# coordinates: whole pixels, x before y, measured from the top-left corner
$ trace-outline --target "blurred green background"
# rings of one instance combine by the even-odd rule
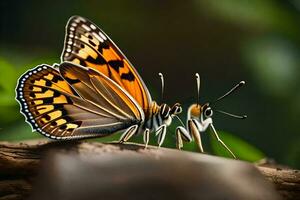
[[[189,104],[196,101],[196,85],[194,75],[197,71],[201,76],[201,87],[200,102],[204,103],[217,98],[242,79],[248,83],[238,92],[218,104],[218,108],[235,113],[248,115],[247,120],[238,120],[216,113],[214,117],[214,123],[221,137],[240,159],[256,161],[265,156],[276,160],[277,162],[300,168],[300,134],[299,130],[300,108],[300,52],[300,1],[296,0],[277,1],[273,0],[233,0],[181,1],[167,0],[137,1],[133,0],[89,1],[15,1],[1,0],[0,5],[0,124],[0,140],[13,141],[43,137],[36,133],[32,133],[29,125],[24,122],[24,118],[19,112],[19,106],[15,100],[14,88],[18,77],[28,69],[42,63],[52,64],[60,62],[60,56],[63,46],[65,24],[71,15],[80,15],[90,19],[105,31],[123,51],[140,73],[155,99],[159,100],[160,88],[158,72],[164,73],[166,83],[165,102],[171,105],[176,102],[181,102],[186,110]],[[228,156],[209,134],[204,134],[205,150],[214,154]],[[175,147],[174,128],[179,124],[175,121],[169,130],[165,147]],[[186,144],[186,149],[195,151],[195,144]],[[104,140],[117,139],[117,135]],[[185,120],[185,111],[180,117]],[[151,143],[155,144],[155,139],[153,135]],[[142,140],[139,136],[136,140]]]

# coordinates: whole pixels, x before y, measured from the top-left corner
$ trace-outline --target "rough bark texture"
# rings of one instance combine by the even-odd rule
[[[43,164],[42,160],[47,160],[47,156],[50,156],[49,152],[53,152],[63,154],[70,154],[75,155],[86,159],[90,158],[85,155],[106,155],[110,157],[121,155],[126,155],[119,159],[123,163],[130,162],[131,157],[138,158],[132,160],[133,164],[137,160],[144,162],[142,158],[147,158],[162,160],[168,160],[169,157],[171,163],[178,157],[179,162],[192,163],[183,167],[188,171],[190,167],[194,170],[195,165],[209,164],[209,166],[213,166],[219,163],[224,166],[231,162],[241,164],[241,166],[251,166],[251,164],[239,161],[225,159],[207,155],[187,152],[180,152],[176,150],[162,148],[150,147],[145,150],[142,145],[134,144],[107,144],[92,142],[56,142],[34,141],[19,143],[14,143],[0,142],[0,200],[5,199],[9,199],[14,200],[27,198],[32,192],[33,186],[37,179],[37,175],[41,168],[45,168],[45,165],[51,165],[51,169],[57,167],[59,172],[61,166],[52,164],[61,161],[58,159],[48,161]],[[299,170],[275,168],[260,166],[255,166],[270,182],[274,184],[276,189],[284,199],[300,199],[300,174]],[[233,175],[231,179],[239,179]],[[189,157],[186,161],[183,157]],[[146,159],[145,164],[150,161]],[[144,168],[138,168],[140,171]],[[109,158],[106,163],[110,162]],[[94,160],[100,160],[98,158]]]
[[[274,168],[259,166],[257,166],[260,171],[264,176],[268,178],[268,180],[275,184],[276,189],[284,198],[285,199],[300,199],[300,172],[299,170],[289,169],[285,169],[278,167]]]

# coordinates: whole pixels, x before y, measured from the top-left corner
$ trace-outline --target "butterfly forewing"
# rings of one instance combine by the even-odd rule
[[[136,119],[143,119],[144,117],[143,112],[134,100],[120,87],[108,78],[101,73],[94,70],[75,65],[74,64],[65,62],[60,65],[59,70],[62,76],[78,93],[81,97],[93,104],[97,106],[102,110],[107,112],[111,115],[121,119],[133,118]]]
[[[99,136],[104,136],[126,128],[143,120],[142,114],[135,112],[140,109],[135,107],[135,103],[129,98],[125,94],[117,100],[121,106],[127,105],[134,109],[130,112],[117,115],[111,114],[122,108],[117,106],[112,109],[109,107],[102,109],[106,106],[107,102],[103,101],[92,102],[82,94],[74,89],[69,82],[65,80],[57,70],[47,65],[42,65],[26,72],[19,80],[17,88],[17,99],[21,105],[21,111],[26,117],[28,123],[30,123],[33,129],[38,131],[48,137],[55,139],[66,139],[85,138]],[[108,100],[117,93],[112,91],[112,87],[106,87],[107,92],[103,94],[103,98]],[[77,80],[79,75],[75,72],[72,78]],[[97,96],[98,92],[92,91],[91,96]],[[70,63],[65,65],[71,65],[75,69],[79,66],[74,66]],[[112,81],[108,84],[116,85]]]
[[[124,55],[106,34],[94,24],[86,19],[78,16],[74,16],[69,21],[66,27],[66,31],[65,46],[62,55],[62,61],[69,61],[85,67],[92,68],[99,71],[109,78],[114,81],[131,95],[144,110],[148,109],[151,102],[151,97],[147,88],[137,72],[132,65]]]

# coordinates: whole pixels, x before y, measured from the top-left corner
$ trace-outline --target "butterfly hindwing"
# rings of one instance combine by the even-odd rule
[[[107,136],[107,135],[126,128],[144,119],[139,109],[134,107],[137,110],[118,116],[112,114],[116,109],[120,109],[118,106],[113,108],[101,109],[106,106],[109,97],[105,97],[109,94],[115,95],[115,91],[112,91],[110,87],[104,88],[108,91],[103,97],[107,101],[97,102],[93,102],[81,96],[81,93],[72,87],[69,82],[65,80],[57,70],[50,66],[46,65],[40,65],[33,69],[28,71],[20,78],[16,89],[17,99],[21,106],[21,111],[26,117],[28,123],[36,130],[46,136],[55,139],[70,139]],[[124,101],[128,101],[126,105],[134,106],[136,104],[123,94]],[[74,70],[79,67],[69,63],[64,66],[73,66]],[[73,78],[77,79],[78,74],[75,73]],[[118,101],[122,102],[123,99],[119,98]],[[93,93],[92,95],[97,95],[97,93]]]
[[[115,82],[129,93],[138,103],[144,110],[147,110],[152,100],[148,90],[143,81],[135,69],[125,56],[105,33],[93,23],[82,17],[76,16],[71,17],[66,27],[66,32],[65,45],[61,59],[64,61],[68,61],[90,68],[97,70]]]

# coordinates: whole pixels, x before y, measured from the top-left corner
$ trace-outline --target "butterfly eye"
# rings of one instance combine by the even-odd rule
[[[213,112],[211,108],[209,106],[205,111],[204,113],[206,117],[211,117],[213,114]]]
[[[180,114],[182,111],[182,107],[180,106],[178,107],[177,108],[175,114]]]
[[[171,110],[169,106],[165,104],[164,103],[161,107],[160,113],[163,119],[164,118],[165,119],[169,117],[170,113],[170,109]]]

